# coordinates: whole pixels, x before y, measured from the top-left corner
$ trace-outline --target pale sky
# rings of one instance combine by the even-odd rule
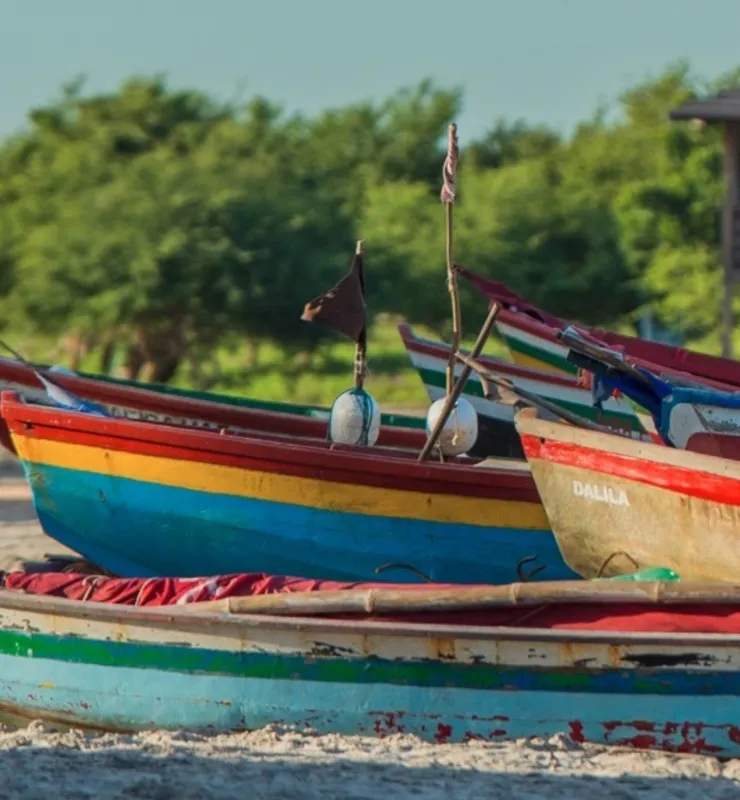
[[[88,90],[110,90],[129,75],[165,73],[173,86],[208,90],[222,99],[234,98],[244,85],[246,94],[259,93],[284,104],[288,111],[314,112],[355,101],[381,98],[428,76],[444,87],[461,86],[465,91],[465,110],[458,120],[461,141],[480,135],[499,116],[546,122],[564,131],[593,112],[599,102],[614,100],[621,90],[686,56],[696,72],[709,78],[740,64],[740,0],[385,0],[63,0],[0,0],[0,137],[23,126],[27,109],[54,99],[61,84],[82,73],[88,76]]]

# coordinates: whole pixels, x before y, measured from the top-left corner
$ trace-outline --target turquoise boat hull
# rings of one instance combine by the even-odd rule
[[[727,756],[740,756],[740,710],[739,635],[656,634],[505,628],[352,620],[346,621],[226,615],[170,607],[159,609],[108,606],[0,591],[0,709],[28,719],[39,718],[82,727],[122,731],[162,729],[220,732],[254,729],[270,724],[288,725],[321,733],[380,735],[410,733],[432,742],[493,741],[560,734],[575,742],[592,742]]]
[[[43,530],[54,539],[115,574],[123,576],[193,576],[255,570],[335,580],[421,581],[425,575],[437,582],[468,583],[507,583],[518,580],[517,564],[535,555],[534,566],[546,565],[541,577],[551,580],[578,577],[565,563],[550,531],[434,522],[385,516],[371,516],[193,490],[107,475],[36,464],[26,466],[36,509]],[[379,574],[376,569],[391,565]]]

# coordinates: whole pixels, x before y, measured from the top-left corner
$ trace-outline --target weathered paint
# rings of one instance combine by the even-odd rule
[[[614,553],[626,553],[609,562],[605,575],[658,565],[674,569],[685,580],[736,580],[740,570],[740,462],[689,453],[539,420],[524,412],[516,420],[526,454],[555,535],[567,563],[582,576],[592,578]],[[593,488],[587,493],[578,487],[587,485]]]
[[[740,636],[653,634],[641,636],[403,624],[255,617],[227,618],[168,609],[157,612],[24,596],[7,601],[8,593],[0,592],[0,708],[28,718],[39,717],[85,727],[129,731],[158,728],[222,731],[248,729],[272,723],[297,724],[321,732],[376,734],[411,733],[433,742],[503,739],[563,734],[578,742],[589,741],[729,756],[740,755],[740,730],[734,723],[740,716]],[[429,639],[446,643],[436,652],[429,650]],[[656,659],[655,667],[645,667],[644,653]]]
[[[516,567],[522,558],[534,555],[546,567],[539,580],[573,576],[560,557],[530,475],[518,470],[433,463],[323,447],[311,447],[191,431],[167,435],[158,427],[45,410],[3,402],[3,410],[29,478],[37,513],[48,535],[119,575],[165,575],[186,576],[241,571],[259,571],[345,580],[378,579],[375,569],[390,562],[407,564],[440,582],[508,582],[516,580]],[[422,580],[417,574],[396,569],[381,573],[381,580]]]

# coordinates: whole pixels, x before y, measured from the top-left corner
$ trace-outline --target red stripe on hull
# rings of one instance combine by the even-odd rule
[[[9,401],[5,392],[2,401],[2,414],[12,431],[22,436],[104,449],[282,474],[325,479],[330,481],[436,494],[512,500],[539,503],[539,497],[530,474],[489,468],[481,469],[468,465],[418,462],[415,455],[391,453],[378,448],[368,449],[332,446],[327,443],[299,444],[256,436],[237,436],[76,414]]]
[[[523,448],[528,459],[536,459],[586,470],[599,475],[621,478],[696,498],[723,504],[740,506],[740,480],[667,464],[644,458],[631,457],[581,445],[546,439],[531,435],[522,435]]]

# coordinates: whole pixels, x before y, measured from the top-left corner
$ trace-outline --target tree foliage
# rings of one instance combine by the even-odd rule
[[[391,311],[447,334],[450,325],[444,261],[444,212],[438,197],[446,127],[461,109],[461,91],[441,89],[428,82],[400,91],[386,101],[332,109],[313,118],[287,115],[267,98],[255,97],[240,106],[218,104],[200,91],[171,89],[159,77],[130,79],[113,93],[88,96],[80,80],[64,86],[57,102],[29,112],[27,128],[0,146],[0,319],[15,330],[125,344],[130,375],[169,380],[186,356],[208,351],[222,342],[272,340],[290,351],[310,351],[332,332],[299,321],[304,302],[334,284],[347,268],[356,237],[365,239],[369,311]],[[502,281],[557,314],[603,325],[628,322],[648,306],[664,322],[710,349],[717,346],[719,319],[719,218],[723,189],[720,133],[715,128],[668,122],[668,111],[690,97],[738,82],[734,72],[709,83],[694,78],[683,63],[627,91],[611,111],[600,109],[566,138],[545,126],[499,120],[478,141],[463,142],[455,218],[455,260]],[[479,311],[482,300],[465,291],[463,314]]]

